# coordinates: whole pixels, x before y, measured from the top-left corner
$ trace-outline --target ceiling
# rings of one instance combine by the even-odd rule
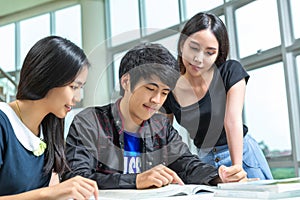
[[[6,15],[24,10],[30,8],[41,5],[42,4],[47,3],[53,1],[57,1],[55,0],[0,0],[0,17],[2,17]]]

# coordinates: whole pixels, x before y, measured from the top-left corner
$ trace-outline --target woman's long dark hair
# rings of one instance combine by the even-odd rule
[[[38,41],[30,50],[25,58],[20,74],[20,79],[16,98],[20,100],[38,100],[44,98],[50,89],[65,86],[73,82],[83,67],[90,66],[89,62],[83,50],[70,41],[66,39],[56,36],[49,36]],[[62,173],[67,165],[64,152],[64,119],[60,119],[50,112],[42,121],[44,140],[47,144],[47,148],[45,152],[45,157],[44,172],[48,173],[53,170],[58,173]]]
[[[224,62],[226,61],[228,55],[229,49],[229,42],[228,33],[226,27],[222,21],[219,17],[213,14],[200,12],[192,17],[191,19],[187,21],[182,30],[180,34],[180,35],[177,48],[178,54],[178,62],[180,69],[181,74],[185,74],[185,68],[182,59],[182,55],[181,48],[188,37],[193,34],[199,31],[209,29],[215,36],[218,42],[219,46],[219,52],[215,62],[216,65],[219,66]]]

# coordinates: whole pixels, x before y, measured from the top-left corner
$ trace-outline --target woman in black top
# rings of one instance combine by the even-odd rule
[[[242,115],[246,84],[249,78],[249,76],[239,62],[234,60],[226,60],[229,50],[229,42],[226,28],[222,21],[215,15],[207,13],[198,13],[187,22],[181,32],[178,44],[178,59],[181,75],[174,90],[169,94],[164,106],[166,112],[172,121],[174,115],[179,124],[186,128],[198,149],[198,155],[203,161],[211,164],[217,167],[224,165],[228,166],[235,165],[241,165],[247,173],[249,178],[272,179],[272,175],[267,162],[262,152],[257,143],[252,137],[247,134],[248,128],[243,124]]]

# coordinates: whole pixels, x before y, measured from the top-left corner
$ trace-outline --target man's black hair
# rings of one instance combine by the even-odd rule
[[[142,78],[146,80],[156,77],[160,79],[160,81],[169,86],[171,90],[175,87],[178,78],[180,74],[178,65],[176,60],[172,54],[163,46],[159,44],[145,43],[136,46],[128,51],[122,59],[120,65],[119,71],[120,89],[120,95],[123,96],[124,94],[124,90],[121,85],[121,79],[123,75],[129,73],[130,77],[131,90],[133,90],[138,81]]]

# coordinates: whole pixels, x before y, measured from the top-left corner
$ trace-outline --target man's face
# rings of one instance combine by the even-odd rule
[[[136,85],[133,91],[129,91],[128,99],[129,109],[129,113],[133,121],[138,125],[142,124],[143,121],[149,119],[155,113],[160,109],[166,99],[168,94],[170,91],[170,87],[161,82],[158,78],[157,79],[145,80],[140,80]]]

